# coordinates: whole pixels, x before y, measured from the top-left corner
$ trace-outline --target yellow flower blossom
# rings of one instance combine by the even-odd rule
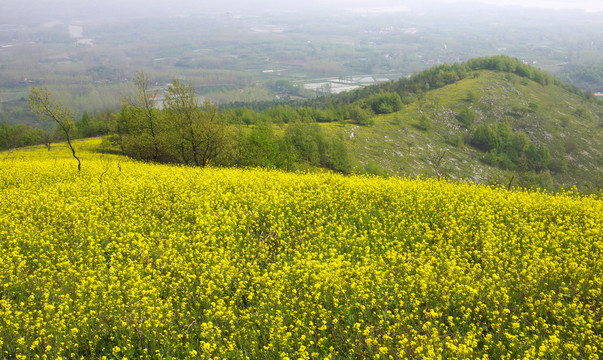
[[[601,260],[603,248],[603,199],[569,192],[557,194],[523,191],[508,191],[469,184],[429,180],[340,175],[329,173],[290,173],[260,169],[219,169],[145,164],[114,155],[94,153],[99,140],[87,140],[74,144],[82,149],[83,171],[73,170],[70,155],[58,146],[49,151],[38,148],[21,149],[0,160],[0,352],[3,358],[181,358],[185,359],[248,358],[334,359],[351,358],[447,358],[451,359],[540,358],[603,358],[603,281]]]

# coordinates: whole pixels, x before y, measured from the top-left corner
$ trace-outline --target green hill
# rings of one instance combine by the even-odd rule
[[[372,126],[362,126],[341,122],[322,125],[332,132],[342,134],[350,152],[353,164],[358,170],[379,173],[444,177],[482,183],[496,183],[553,188],[577,186],[583,189],[600,188],[603,165],[603,105],[562,83],[549,81],[539,82],[510,72],[489,70],[476,70],[464,74],[464,78],[432,90],[405,93],[404,87],[394,83],[367,90],[360,96],[349,95],[328,100],[333,103],[350,102],[361,103],[380,91],[393,89],[402,94],[403,100],[410,99],[399,112],[374,116]],[[513,140],[527,142],[544,157],[530,165],[525,146],[523,150],[508,149]],[[479,131],[494,133],[490,146],[480,141]],[[407,84],[415,82],[411,77]]]

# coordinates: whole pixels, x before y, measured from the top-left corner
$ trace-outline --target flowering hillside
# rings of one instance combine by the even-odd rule
[[[39,149],[0,154],[0,352],[4,358],[141,358],[360,359],[505,358],[598,359],[603,353],[603,201],[573,194],[550,195],[434,181],[321,174],[294,174],[279,171],[175,167],[134,162],[124,158],[83,152],[81,174],[65,149],[57,147],[50,151]]]

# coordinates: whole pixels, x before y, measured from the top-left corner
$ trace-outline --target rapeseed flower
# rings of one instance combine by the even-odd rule
[[[12,358],[285,358],[457,358],[601,358],[603,346],[603,253],[603,201],[593,196],[505,190],[436,181],[337,175],[332,173],[298,174],[258,169],[204,169],[139,163],[120,157],[82,151],[83,167],[79,173],[72,168],[68,153],[56,146],[52,151],[21,150],[0,162],[0,349],[3,357]]]

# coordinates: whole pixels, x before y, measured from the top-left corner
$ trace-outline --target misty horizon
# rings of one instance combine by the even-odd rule
[[[440,6],[454,7],[460,9],[469,9],[476,5],[493,5],[501,7],[515,7],[556,10],[569,9],[591,12],[603,11],[603,3],[590,0],[575,1],[559,0],[550,1],[538,0],[527,0],[523,1],[513,0],[451,0],[403,1],[381,0],[368,2],[357,0],[333,0],[325,1],[311,0],[303,2],[285,3],[275,0],[258,0],[240,1],[230,0],[210,3],[185,0],[179,0],[168,3],[156,0],[144,1],[140,0],[118,1],[114,0],[92,3],[69,0],[51,1],[23,0],[19,2],[7,2],[0,5],[0,18],[5,22],[20,22],[57,20],[64,21],[76,21],[106,18],[142,18],[146,17],[203,15],[218,12],[245,12],[251,14],[275,12],[313,12],[319,15],[337,14],[331,11],[337,9],[344,11],[371,13],[371,9],[381,9],[385,11],[420,11],[431,10]]]

